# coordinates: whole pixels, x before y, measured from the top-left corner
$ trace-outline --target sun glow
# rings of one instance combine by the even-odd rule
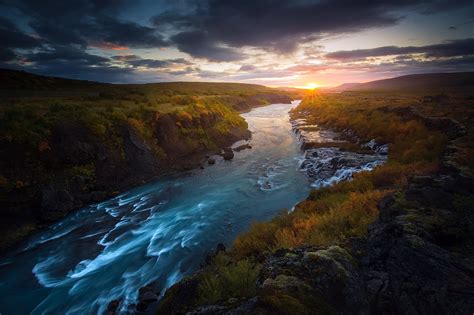
[[[296,88],[311,90],[314,90],[319,88],[323,86],[322,85],[315,83],[311,82],[313,83],[308,83],[304,86],[296,86]]]

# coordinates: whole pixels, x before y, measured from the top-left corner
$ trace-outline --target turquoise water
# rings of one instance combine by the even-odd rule
[[[196,270],[208,252],[214,249],[220,241],[229,246],[236,236],[247,229],[253,221],[270,219],[283,209],[290,209],[308,194],[311,182],[298,168],[303,155],[291,129],[288,113],[298,102],[291,104],[276,104],[254,109],[243,115],[253,133],[251,143],[252,149],[236,152],[233,161],[225,162],[218,156],[216,164],[171,178],[162,179],[132,190],[110,200],[80,210],[33,237],[17,251],[0,260],[0,311],[1,315],[16,314],[92,314],[103,312],[111,300],[123,297],[122,312],[126,312],[130,304],[135,302],[139,288],[153,281],[159,289],[167,288],[184,276]]]

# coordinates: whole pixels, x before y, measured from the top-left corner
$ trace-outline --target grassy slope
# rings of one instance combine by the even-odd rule
[[[454,91],[452,90],[462,91],[474,85],[474,72],[466,72],[462,73],[441,73],[419,74],[409,75],[386,79],[373,81],[365,83],[354,83],[344,84],[338,87],[328,90],[339,91],[383,91],[387,92],[392,91],[400,91],[404,92],[408,91],[419,92],[422,90],[438,93],[442,93],[445,91]]]
[[[41,76],[12,70],[0,70],[0,137],[2,162],[0,166],[0,202],[2,206],[1,220],[10,227],[7,231],[3,228],[2,243],[9,244],[36,228],[45,215],[34,209],[40,206],[43,188],[54,182],[56,186],[70,187],[70,183],[78,180],[83,183],[78,194],[84,195],[97,190],[113,193],[126,187],[127,177],[107,187],[97,187],[98,171],[104,170],[96,159],[98,155],[108,156],[109,164],[115,163],[120,170],[130,165],[132,157],[127,156],[124,134],[131,133],[137,136],[131,142],[141,142],[152,151],[150,160],[156,160],[160,168],[170,168],[169,163],[180,164],[180,156],[187,156],[205,151],[214,151],[243,134],[248,127],[237,111],[253,106],[265,104],[273,97],[288,97],[286,93],[258,85],[226,83],[198,83],[186,82],[118,85]],[[95,151],[79,161],[75,161],[73,145],[57,143],[57,132],[61,136],[65,131],[71,134],[67,141],[78,137],[81,144],[87,144],[77,149],[79,154],[93,146]],[[152,176],[157,172],[150,170],[149,174],[145,174],[129,185]],[[62,211],[54,216],[62,216],[68,211]],[[75,208],[88,202],[76,203]]]
[[[295,117],[304,116],[309,122],[327,126],[339,130],[350,128],[364,141],[375,138],[381,143],[391,143],[388,163],[378,167],[373,171],[356,174],[352,181],[339,183],[331,187],[314,190],[307,199],[298,204],[291,214],[285,212],[268,222],[255,223],[249,231],[239,236],[228,254],[219,254],[213,263],[197,275],[198,287],[188,305],[194,306],[224,302],[233,297],[251,297],[258,294],[268,310],[285,313],[285,309],[300,307],[307,313],[315,304],[321,306],[319,302],[286,295],[274,296],[267,292],[256,292],[255,283],[258,277],[259,264],[270,254],[278,250],[304,246],[326,246],[343,242],[352,237],[364,237],[370,224],[378,218],[377,203],[388,194],[397,194],[405,189],[410,176],[432,174],[437,172],[448,145],[455,145],[457,149],[450,162],[468,176],[473,176],[474,103],[473,90],[457,88],[442,97],[426,97],[431,92],[422,90],[403,93],[397,91],[385,92],[357,92],[334,94],[319,94],[314,98],[308,98],[292,113]],[[438,122],[446,120],[423,119],[424,117],[453,118],[468,128],[463,137],[450,141],[449,137],[450,129],[442,124],[432,125],[433,121]],[[172,289],[162,302],[160,312],[166,310],[173,302],[173,292],[179,292],[179,286]],[[437,218],[430,218],[427,224],[435,223]],[[248,279],[244,283],[239,279]]]

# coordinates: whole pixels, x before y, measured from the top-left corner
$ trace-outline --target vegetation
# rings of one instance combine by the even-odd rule
[[[318,124],[340,131],[351,128],[363,142],[375,139],[380,143],[390,143],[388,162],[371,171],[355,174],[353,180],[339,183],[333,186],[314,190],[307,199],[298,204],[293,212],[284,211],[278,216],[268,222],[255,222],[249,231],[239,236],[228,254],[238,261],[259,260],[278,250],[310,245],[325,246],[341,243],[352,237],[364,237],[370,224],[378,218],[377,203],[388,194],[395,194],[404,189],[410,176],[435,173],[441,165],[441,158],[449,142],[450,126],[443,120],[438,121],[432,117],[456,119],[466,126],[472,126],[474,100],[468,93],[455,93],[438,98],[434,102],[423,92],[399,94],[360,92],[309,95],[292,114],[294,118],[306,118],[309,124]],[[456,163],[468,174],[472,174],[472,141],[474,132],[471,127],[464,136],[455,141],[458,149],[453,158],[452,163]],[[288,305],[303,312],[309,311],[302,303],[305,299],[289,297],[279,297],[280,305],[275,306],[275,310],[284,310]],[[203,285],[199,300],[203,304],[216,302],[217,296],[210,297],[211,288]],[[206,282],[211,283],[219,278],[215,273],[204,270]],[[222,302],[236,295],[228,291],[219,296]],[[259,292],[264,301],[268,299],[265,292]],[[324,305],[313,300],[319,306]]]
[[[256,291],[255,284],[260,267],[259,265],[249,259],[244,259],[236,261],[230,257],[223,253],[219,253],[214,258],[210,270],[204,276],[198,288],[201,303],[214,303],[229,297],[249,297],[255,295]]]
[[[59,218],[71,210],[99,198],[93,196],[92,192],[99,191],[98,196],[106,196],[149,179],[166,169],[184,167],[181,163],[192,163],[192,157],[210,151],[214,152],[246,135],[247,124],[237,111],[264,104],[273,97],[288,98],[288,93],[254,84],[178,82],[134,85],[118,85],[40,76],[12,70],[0,70],[0,76],[2,80],[0,108],[0,205],[2,210],[0,214],[5,226],[2,230],[9,235],[26,234],[44,222]],[[65,190],[71,202],[65,207],[63,202],[56,204],[60,211],[55,211],[55,190]],[[0,243],[0,250],[22,237],[1,238],[6,241]],[[52,190],[48,203],[44,201],[42,195],[45,188]],[[141,153],[137,155],[129,146],[136,146]],[[53,211],[53,215],[46,214]]]

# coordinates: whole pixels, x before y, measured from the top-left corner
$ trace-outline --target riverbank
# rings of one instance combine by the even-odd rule
[[[318,95],[317,101],[305,100],[293,113],[304,116],[307,124],[325,126],[337,132],[346,132],[349,137],[355,136],[364,143],[389,143],[388,162],[369,172],[354,174],[354,180],[315,190],[289,214],[283,214],[268,222],[256,223],[249,232],[240,235],[228,252],[218,252],[212,261],[198,273],[182,281],[169,289],[160,303],[158,314],[173,314],[191,312],[197,314],[220,313],[299,314],[360,312],[364,313],[455,312],[468,314],[473,307],[470,291],[474,282],[472,269],[474,220],[472,164],[468,158],[473,132],[472,115],[465,114],[473,100],[468,95],[455,93],[446,98],[444,105],[424,102],[426,95],[421,94],[357,93]]]
[[[250,137],[246,122],[239,116],[239,112],[274,101],[290,103],[291,99],[287,94],[261,86],[241,84],[174,83],[143,85],[117,85],[44,77],[7,70],[1,73],[5,85],[0,91],[5,96],[1,114],[0,185],[1,231],[0,253],[4,253],[26,237],[62,218],[81,207],[113,197],[131,188],[153,180],[158,177],[199,167],[206,163],[205,156],[219,152],[236,141]]]

